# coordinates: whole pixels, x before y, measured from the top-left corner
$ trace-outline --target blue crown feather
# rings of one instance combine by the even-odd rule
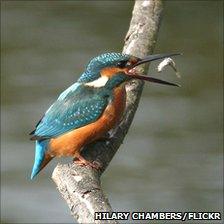
[[[100,70],[106,67],[115,66],[116,64],[117,63],[123,60],[127,60],[131,57],[130,56],[125,54],[119,53],[104,53],[106,54],[102,54],[92,59],[88,64],[85,71],[78,80],[78,82],[84,82],[84,83],[93,81],[100,77]]]

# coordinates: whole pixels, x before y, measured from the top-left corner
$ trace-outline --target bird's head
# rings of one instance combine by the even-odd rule
[[[162,54],[150,55],[142,59],[137,57],[120,53],[105,53],[94,58],[89,62],[87,66],[85,71],[79,79],[78,82],[85,83],[85,85],[95,87],[100,87],[107,86],[113,88],[128,80],[133,79],[137,79],[168,85],[178,86],[176,84],[157,79],[153,78],[149,76],[141,75],[134,68],[142,64],[171,56],[177,55],[179,54]]]

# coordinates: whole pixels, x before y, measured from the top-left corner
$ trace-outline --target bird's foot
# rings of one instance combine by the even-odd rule
[[[78,155],[74,158],[73,162],[78,165],[83,166],[89,166],[97,170],[103,167],[96,161],[91,162],[85,159],[80,155]]]

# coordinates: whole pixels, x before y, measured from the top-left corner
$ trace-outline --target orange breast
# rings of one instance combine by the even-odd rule
[[[79,153],[83,146],[101,138],[106,133],[110,130],[113,129],[120,120],[123,114],[125,108],[126,98],[126,93],[125,88],[123,85],[116,88],[113,93],[113,98],[112,102],[108,105],[102,115],[97,121],[80,128],[74,130],[64,134],[56,138],[50,140],[49,145],[49,150],[48,148],[49,153],[53,156],[74,156]]]

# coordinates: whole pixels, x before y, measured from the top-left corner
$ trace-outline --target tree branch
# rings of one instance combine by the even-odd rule
[[[126,84],[127,98],[124,116],[120,124],[112,133],[112,137],[107,141],[101,141],[90,144],[83,149],[82,154],[88,161],[97,161],[102,166],[101,170],[97,171],[89,167],[80,166],[73,163],[61,165],[62,164],[57,165],[52,175],[52,177],[56,184],[60,192],[66,201],[71,211],[72,216],[80,223],[118,223],[113,220],[107,222],[94,219],[94,213],[98,211],[112,212],[112,209],[100,186],[100,177],[112,159],[119,147],[122,143],[124,138],[128,131],[138,106],[143,87],[143,82],[138,80],[133,80]],[[152,52],[156,41],[162,10],[162,4],[160,0],[146,0],[142,1],[136,0],[130,25],[129,30],[126,36],[123,51],[123,53],[133,55],[142,58]],[[147,67],[142,67],[140,71],[147,71]]]

